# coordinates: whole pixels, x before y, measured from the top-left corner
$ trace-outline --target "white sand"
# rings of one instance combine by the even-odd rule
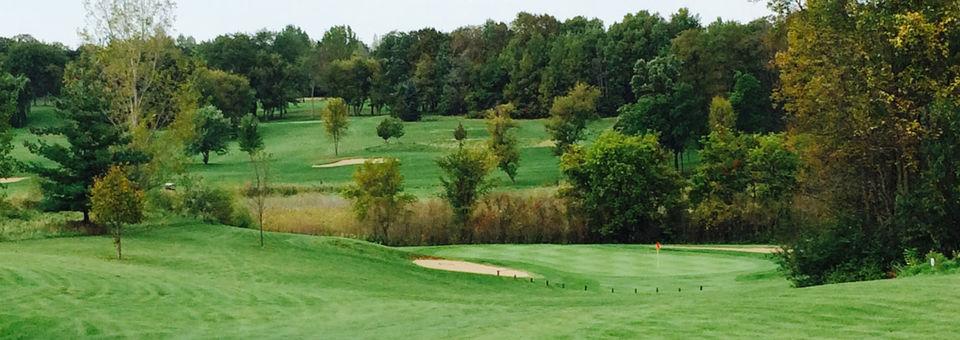
[[[11,178],[0,178],[0,184],[7,184],[19,182],[27,179],[27,177],[13,177]]]
[[[669,247],[665,247],[662,249],[679,249],[702,250],[714,250],[727,251],[742,252],[753,253],[772,254],[780,251],[780,248],[776,247],[721,247],[699,246],[671,246]]]
[[[528,278],[532,276],[529,273],[513,269],[480,264],[462,261],[427,259],[418,259],[413,262],[422,267],[433,269],[469,273],[488,275],[498,275],[498,270],[500,276],[507,277]]]
[[[386,160],[382,158],[369,159],[359,158],[354,159],[350,159],[342,160],[336,162],[318,165],[314,165],[313,168],[329,168],[345,166],[364,164],[367,160],[377,163],[382,163]]]

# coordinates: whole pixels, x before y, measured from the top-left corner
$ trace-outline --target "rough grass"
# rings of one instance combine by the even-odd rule
[[[862,338],[885,337],[952,338],[959,332],[957,274],[798,289],[788,288],[785,280],[769,271],[775,266],[762,256],[699,251],[664,251],[659,268],[652,264],[652,248],[632,246],[501,246],[394,249],[346,239],[267,233],[267,248],[257,248],[255,231],[182,222],[164,226],[140,226],[129,232],[124,243],[126,261],[114,261],[111,240],[106,237],[84,237],[0,243],[0,334],[29,338],[123,337],[282,338],[645,338],[653,337],[788,338]],[[539,275],[535,282],[422,269],[410,264],[411,252],[461,257],[506,264]],[[628,287],[645,284],[684,285],[683,292],[670,290],[657,294],[649,290],[635,294]],[[706,281],[704,292],[689,286]],[[573,284],[589,283],[588,292]]]

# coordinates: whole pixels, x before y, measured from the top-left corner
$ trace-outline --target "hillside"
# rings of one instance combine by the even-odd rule
[[[526,337],[680,337],[692,335],[719,337],[850,337],[900,336],[946,338],[959,332],[956,282],[960,276],[937,276],[793,289],[772,270],[776,266],[762,255],[734,254],[711,251],[662,251],[659,268],[649,246],[481,246],[393,249],[353,240],[268,233],[266,249],[258,248],[254,231],[180,221],[160,226],[139,226],[124,239],[126,261],[113,261],[110,240],[104,237],[83,237],[0,243],[0,334],[48,338],[86,336],[111,337],[375,337],[436,338],[449,337],[502,337],[522,334]],[[536,282],[427,270],[411,264],[412,252],[479,260],[508,265],[538,274]],[[658,295],[651,286],[665,287]],[[635,295],[631,288],[644,289]]]

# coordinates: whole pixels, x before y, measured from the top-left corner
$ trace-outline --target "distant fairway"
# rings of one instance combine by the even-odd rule
[[[109,237],[84,237],[0,243],[0,334],[41,338],[105,337],[434,338],[587,337],[736,337],[740,338],[827,337],[863,338],[876,336],[950,338],[959,332],[957,275],[916,277],[904,279],[793,289],[772,270],[775,265],[762,255],[721,253],[714,251],[663,251],[658,269],[651,248],[643,246],[476,246],[394,249],[346,239],[268,233],[266,249],[257,248],[255,231],[175,221],[165,226],[136,227],[124,241],[126,261],[115,262]],[[424,269],[411,264],[412,252],[473,259],[491,263],[501,263],[539,275],[535,282]],[[649,289],[635,295],[630,287],[670,286],[658,295]],[[706,286],[703,292],[692,288],[702,282]]]

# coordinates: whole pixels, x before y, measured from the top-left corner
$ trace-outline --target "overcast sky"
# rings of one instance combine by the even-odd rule
[[[349,24],[366,43],[372,42],[374,35],[381,35],[394,30],[408,31],[431,26],[447,32],[464,25],[482,24],[486,19],[508,22],[520,11],[550,14],[562,20],[578,15],[598,18],[608,25],[620,20],[624,14],[645,10],[661,13],[665,17],[684,6],[700,16],[705,24],[721,17],[726,20],[748,21],[771,14],[762,2],[751,2],[747,0],[686,0],[676,1],[652,0],[387,0],[179,0],[176,14],[175,33],[193,36],[200,40],[206,40],[223,33],[242,32],[253,32],[263,29],[277,30],[288,24],[300,25],[314,40],[319,39],[329,26]],[[41,40],[62,42],[74,47],[78,42],[77,30],[83,23],[82,0],[0,0],[0,36],[30,34]]]

